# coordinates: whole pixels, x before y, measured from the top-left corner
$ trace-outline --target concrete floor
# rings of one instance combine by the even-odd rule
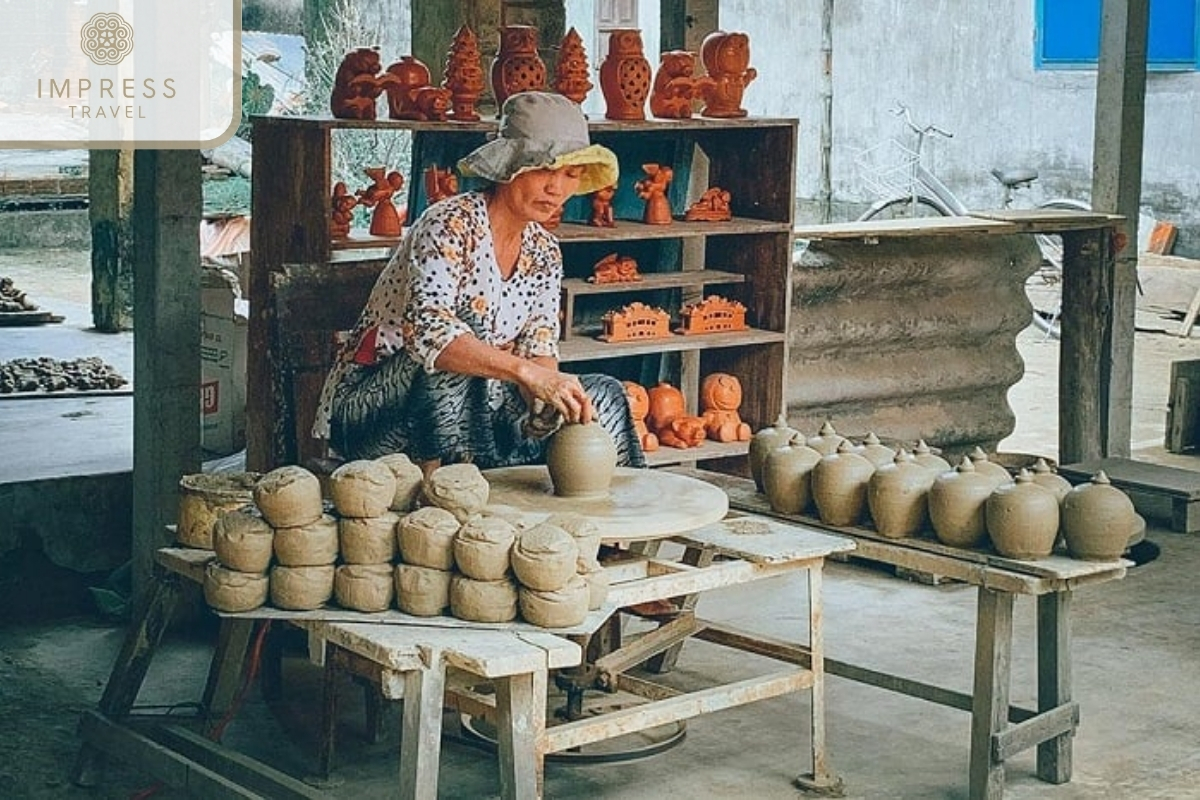
[[[1082,720],[1074,745],[1074,778],[1068,785],[1050,786],[1035,779],[1032,751],[1009,761],[1006,797],[1081,800],[1099,798],[1200,798],[1200,595],[1194,588],[1200,568],[1200,536],[1170,533],[1152,519],[1147,538],[1162,548],[1160,558],[1133,569],[1123,581],[1080,589],[1073,598],[1074,685]],[[73,731],[79,712],[98,701],[124,630],[81,618],[44,625],[0,627],[0,710],[10,722],[9,735],[0,739],[0,796],[18,798],[127,797],[154,784],[149,777],[115,764],[101,790],[86,791],[70,785],[66,775],[78,744]],[[791,778],[807,769],[806,696],[758,703],[691,721],[685,742],[660,756],[619,764],[548,764],[546,789],[548,797],[796,797]],[[895,578],[878,568],[854,562],[829,564],[825,584],[826,639],[829,656],[970,692],[975,591],[963,585],[928,586]],[[833,677],[829,678],[827,727],[832,766],[845,782],[845,796],[853,798],[964,798],[970,715]],[[304,776],[314,765],[320,673],[296,651],[285,661],[286,700],[268,706],[253,687],[223,741],[294,776]],[[341,782],[330,797],[382,798],[391,796],[397,767],[398,713],[389,714],[386,740],[376,746],[363,741],[360,696],[346,687],[336,772]],[[1001,449],[1054,455],[1056,347],[1029,330],[1019,340],[1027,375],[1010,393],[1018,428]],[[706,594],[698,605],[700,614],[781,637],[802,637],[807,615],[799,576]],[[1152,333],[1138,334],[1134,437],[1139,456],[1160,461],[1166,383],[1165,365],[1176,358],[1200,358],[1200,335],[1187,340]],[[173,631],[151,669],[140,705],[173,705],[199,700],[214,629],[202,620]],[[489,797],[499,792],[493,755],[450,737],[444,745],[439,793],[445,797]],[[762,661],[693,641],[669,680],[687,688],[764,669]],[[1027,705],[1034,701],[1034,602],[1021,597],[1015,607],[1013,703]],[[1200,457],[1174,457],[1174,462],[1200,471]],[[153,796],[172,799],[183,795],[166,788]]]

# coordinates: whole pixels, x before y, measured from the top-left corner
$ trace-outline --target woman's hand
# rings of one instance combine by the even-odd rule
[[[522,372],[518,384],[522,393],[531,407],[534,398],[550,405],[562,414],[566,422],[588,424],[594,417],[594,409],[590,399],[577,377],[531,360],[526,362],[527,366]]]

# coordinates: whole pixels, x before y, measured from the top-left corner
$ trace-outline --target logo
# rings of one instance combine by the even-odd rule
[[[118,65],[133,49],[133,29],[119,13],[97,13],[81,28],[81,49],[95,65]]]

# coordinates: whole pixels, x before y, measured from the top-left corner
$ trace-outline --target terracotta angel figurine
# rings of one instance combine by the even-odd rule
[[[364,169],[364,173],[374,181],[371,185],[357,192],[360,204],[373,210],[369,231],[372,236],[397,237],[401,235],[405,215],[397,210],[392,199],[393,195],[403,187],[404,177],[397,171],[388,172],[385,167],[369,167]]]
[[[646,201],[643,219],[643,223],[659,225],[669,224],[673,221],[670,207],[666,192],[673,178],[673,170],[667,166],[652,163],[641,165],[648,177],[635,183],[635,190],[640,198]]]

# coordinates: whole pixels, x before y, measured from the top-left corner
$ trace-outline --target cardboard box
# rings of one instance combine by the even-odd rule
[[[222,456],[237,452],[245,447],[246,367],[247,353],[248,302],[242,298],[237,275],[226,269],[205,267],[202,274],[201,293],[201,386],[200,394],[201,444],[206,453]]]

